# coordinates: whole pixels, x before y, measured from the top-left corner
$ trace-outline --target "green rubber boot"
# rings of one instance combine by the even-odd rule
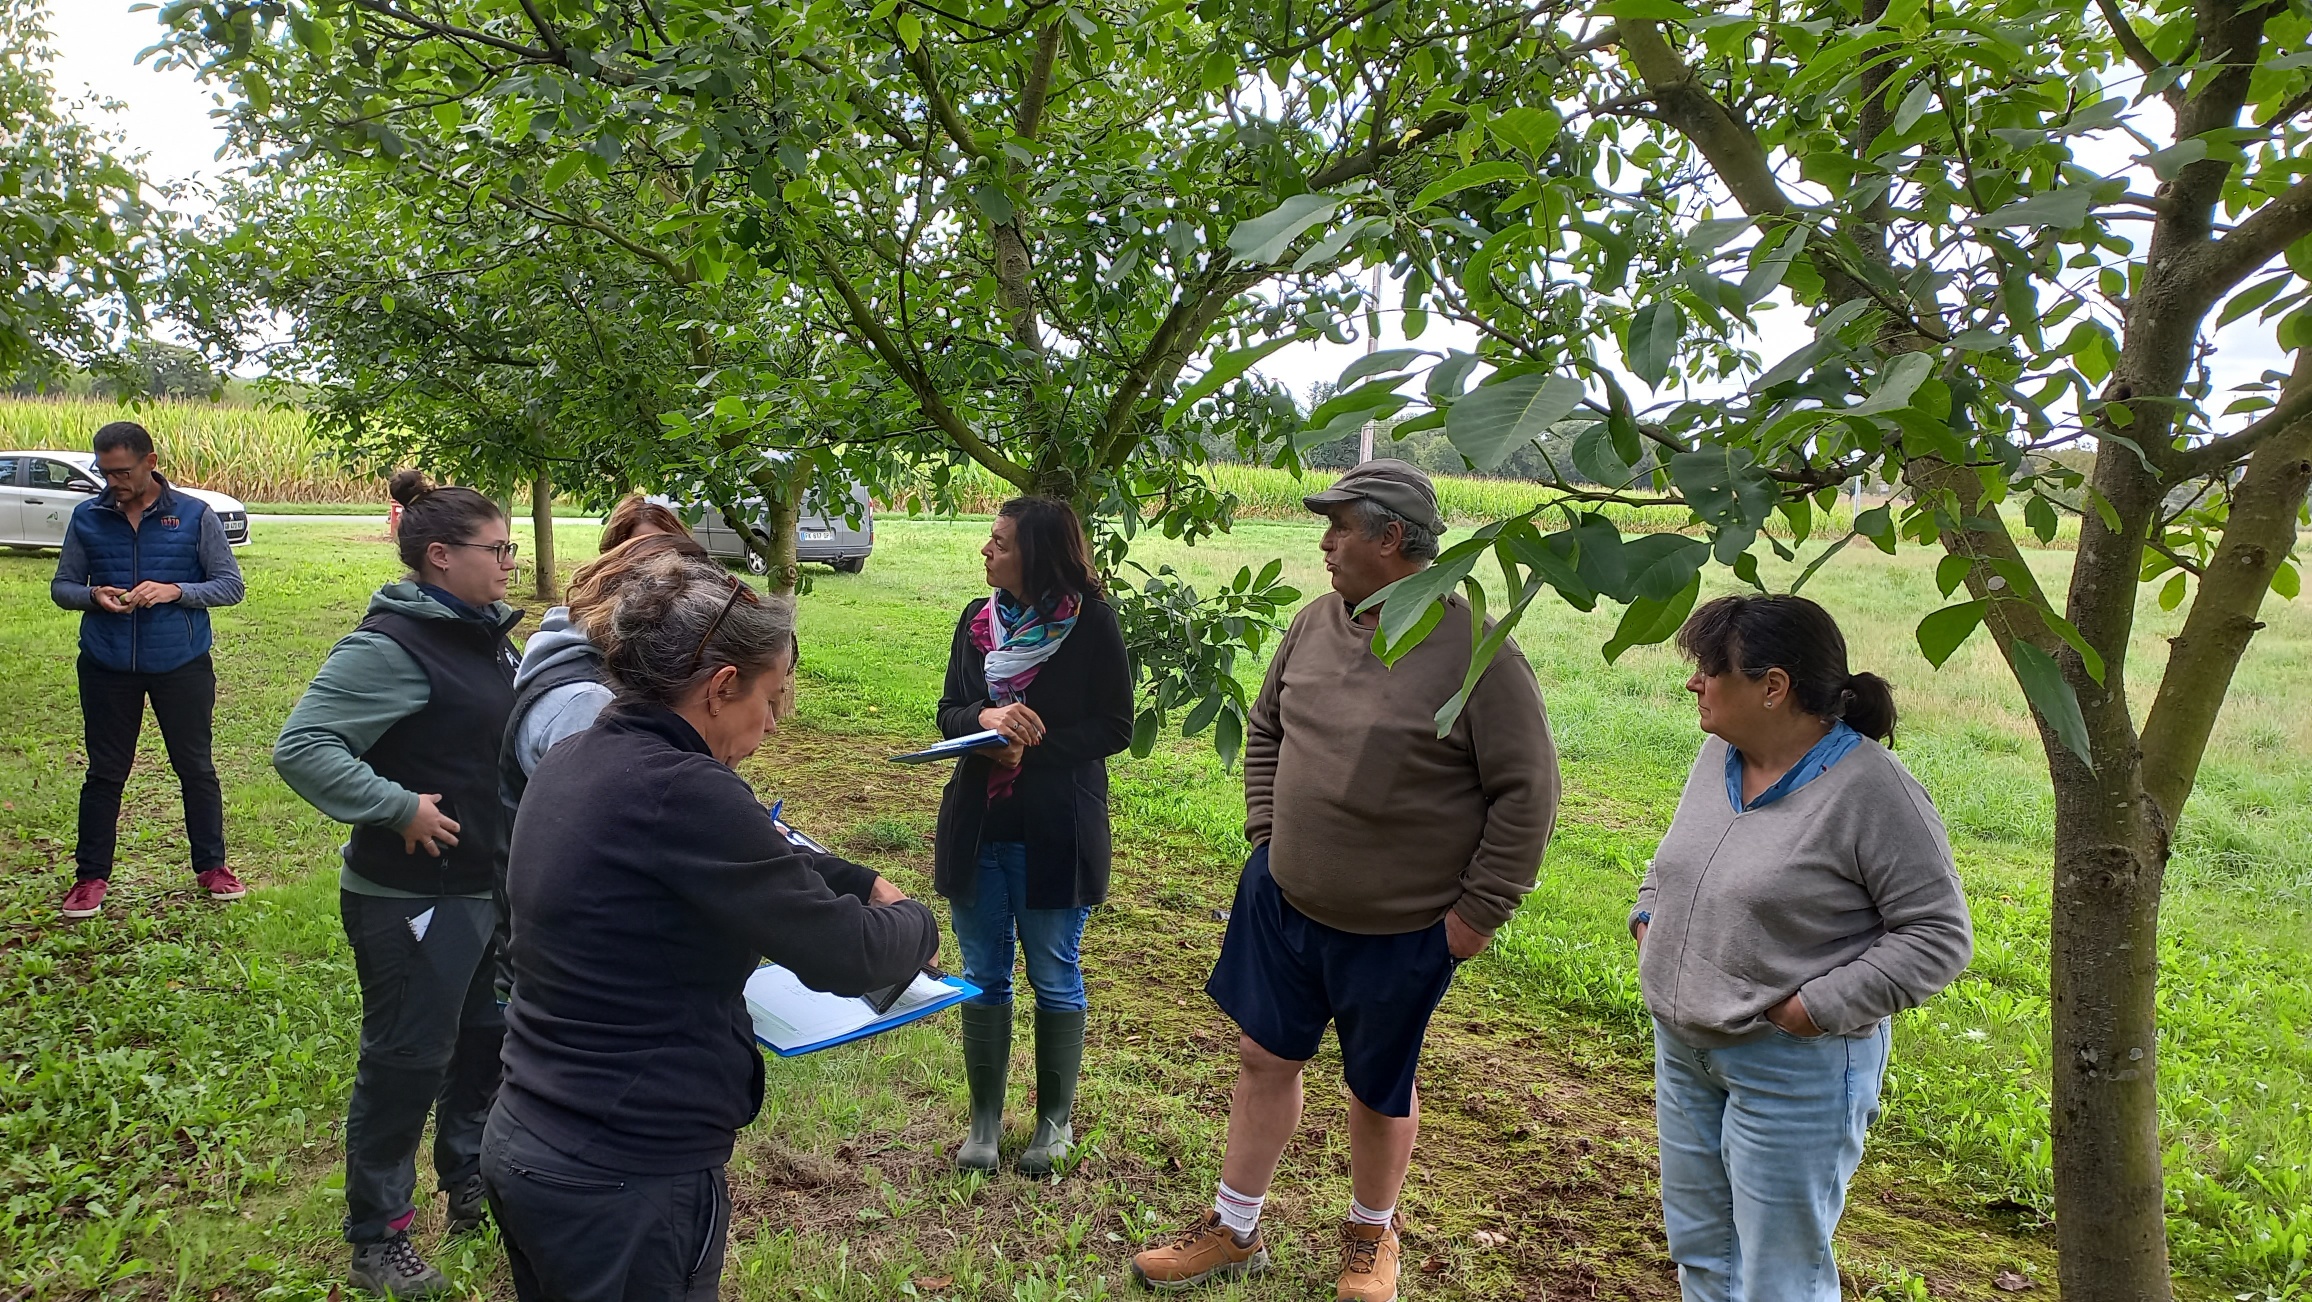
[[[961,1004],[964,1065],[972,1105],[969,1134],[956,1155],[955,1164],[959,1170],[993,1171],[999,1166],[998,1145],[1001,1136],[1012,1034],[1012,1007],[1009,1002],[999,1005]]]
[[[1031,1142],[1018,1161],[1020,1173],[1033,1177],[1044,1177],[1065,1157],[1072,1141],[1072,1115],[1085,1042],[1086,1013],[1082,1011],[1050,1011],[1038,1007],[1034,1014],[1037,1122]]]

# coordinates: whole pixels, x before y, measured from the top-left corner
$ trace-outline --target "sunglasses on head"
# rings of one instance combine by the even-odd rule
[[[760,599],[753,589],[735,575],[725,575],[731,590],[722,606],[703,634],[693,654],[686,675],[695,674],[703,663],[703,657],[713,637],[734,607],[743,596],[749,604],[760,604]]]

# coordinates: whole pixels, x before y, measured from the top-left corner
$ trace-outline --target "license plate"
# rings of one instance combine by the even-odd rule
[[[805,541],[832,541],[834,534],[829,530],[803,530],[800,537]]]

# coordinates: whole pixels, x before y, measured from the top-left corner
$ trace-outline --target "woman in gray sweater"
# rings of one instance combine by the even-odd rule
[[[1971,923],[1944,830],[1928,795],[1888,749],[1896,716],[1890,686],[1873,674],[1849,672],[1844,639],[1830,615],[1811,600],[1789,595],[1720,597],[1695,611],[1677,641],[1698,667],[1689,680],[1706,740],[1638,896],[1629,924],[1640,946],[1641,987],[1656,1027],[1656,1102],[1665,1226],[1686,1302],[1836,1302],[1840,1290],[1830,1242],[1869,1126],[1877,1117],[1892,1014],[1923,1002],[1952,981],[1972,957]]]

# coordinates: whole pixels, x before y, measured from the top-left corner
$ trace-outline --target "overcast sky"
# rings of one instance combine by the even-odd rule
[[[130,13],[131,0],[51,0],[49,20],[57,56],[53,69],[58,92],[69,99],[92,94],[121,102],[123,109],[111,119],[136,151],[146,153],[148,174],[165,181],[216,177],[227,169],[214,158],[224,138],[210,117],[215,95],[184,70],[163,72],[136,60],[161,31],[154,11]],[[2215,370],[2218,392],[2284,364],[2268,326],[2257,326],[2252,315],[2221,332]],[[1332,379],[1368,346],[1362,342],[1349,345],[1312,344],[1289,347],[1263,361],[1260,372],[1286,384],[1305,399],[1314,383]],[[1810,336],[1796,312],[1766,313],[1758,351],[1772,362]],[[1474,347],[1474,332],[1432,319],[1430,329],[1415,344],[1434,350]],[[1381,348],[1405,345],[1393,311],[1384,315]],[[2125,157],[2082,159],[2107,171],[2125,167]],[[1634,394],[1645,393],[1644,385],[1624,375]],[[1394,285],[1383,294],[1393,305]]]

